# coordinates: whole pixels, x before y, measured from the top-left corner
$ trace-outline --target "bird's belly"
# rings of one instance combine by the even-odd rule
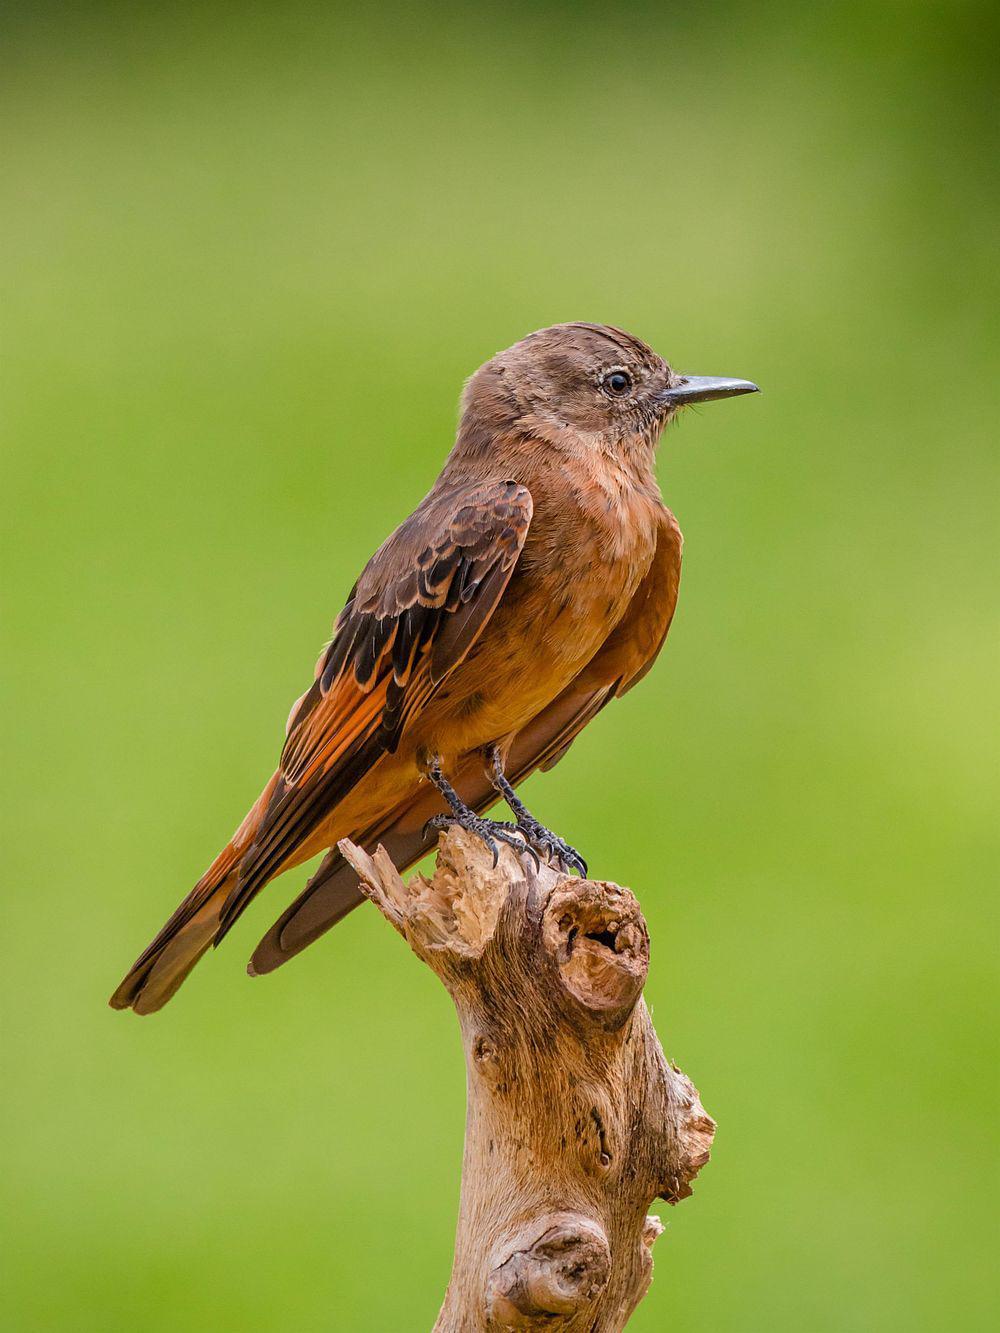
[[[593,658],[624,613],[644,570],[629,563],[613,569],[602,568],[600,578],[562,577],[558,581],[526,579],[511,587],[472,651],[441,688],[415,728],[413,739],[420,749],[445,756],[461,754],[516,733],[548,705]]]

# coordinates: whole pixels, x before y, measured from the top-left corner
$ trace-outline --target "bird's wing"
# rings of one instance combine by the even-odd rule
[[[679,588],[682,538],[672,514],[665,510],[652,563],[624,617],[588,666],[514,738],[508,759],[508,777],[517,784],[539,769],[547,770],[560,760],[583,727],[610,701],[624,693],[648,671],[662,647],[675,610]],[[363,901],[354,871],[333,847],[297,899],[285,910],[258,945],[249,968],[254,975],[274,970],[312,943]],[[446,807],[436,790],[427,785],[385,816],[378,825],[351,835],[370,852],[381,842],[401,871],[412,865],[433,848],[437,833],[424,827],[428,818]],[[498,799],[477,757],[469,756],[460,771],[451,776],[462,799],[481,814]]]
[[[393,751],[403,729],[473,646],[500,600],[523,546],[533,510],[530,491],[512,480],[461,484],[428,498],[371,559],[335,625],[332,640],[319,661],[313,685],[292,713],[274,790],[241,863],[238,879],[222,910],[220,940],[249,901],[311,831],[382,754]]]

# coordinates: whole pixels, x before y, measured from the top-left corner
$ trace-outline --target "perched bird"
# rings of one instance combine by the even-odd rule
[[[482,365],[466,385],[456,441],[430,493],[371,558],[350,594],[308,689],[291,709],[279,766],[232,838],[121,982],[109,1003],[141,1013],[156,1011],[172,996],[203,953],[221,939],[269,879],[329,848],[302,892],[262,939],[249,965],[252,976],[271,971],[305,948],[362,901],[356,877],[335,848],[344,836],[372,851],[380,841],[401,869],[430,850],[440,827],[454,822],[479,834],[495,852],[502,841],[586,874],[581,855],[533,817],[513,789],[534,770],[553,767],[588,721],[648,672],[667,635],[679,589],[682,537],[653,475],[655,448],[665,424],[685,405],[757,391],[748,380],[681,376],[639,339],[613,327],[574,322],[536,332]],[[512,822],[483,817],[500,796],[512,810]]]

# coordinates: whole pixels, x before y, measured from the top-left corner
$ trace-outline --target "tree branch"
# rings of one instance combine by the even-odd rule
[[[690,1182],[707,1160],[715,1128],[690,1081],[664,1057],[641,994],[648,970],[649,938],[641,909],[631,891],[607,882],[573,879],[544,864],[539,871],[504,845],[496,868],[481,840],[457,828],[442,836],[434,878],[415,875],[406,884],[382,847],[372,857],[346,839],[339,848],[358,873],[363,890],[449,990],[458,1014],[467,1061],[468,1103],[461,1199],[452,1275],[435,1330],[444,1333],[513,1329],[620,1331],[648,1288],[652,1272],[651,1248],[663,1226],[646,1211],[657,1196],[673,1205],[692,1193]]]

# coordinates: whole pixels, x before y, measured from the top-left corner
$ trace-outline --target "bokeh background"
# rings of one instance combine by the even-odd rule
[[[275,977],[249,982],[244,960],[304,876],[274,884],[162,1015],[141,1021],[105,1008],[112,985],[228,836],[275,762],[285,717],[363,560],[425,492],[451,439],[462,378],[530,329],[570,318],[614,322],[638,332],[685,370],[754,377],[764,394],[691,412],[661,448],[660,479],[687,535],[684,588],[669,647],[645,685],[602,715],[556,771],[529,784],[531,802],[585,851],[597,873],[635,886],[650,922],[654,954],[648,993],[667,1051],[692,1075],[720,1126],[714,1156],[657,1247],[655,1282],[632,1327],[731,1330],[985,1330],[993,1281],[995,1046],[991,1046],[995,774],[989,689],[995,673],[997,328],[995,26],[975,3],[718,3],[682,6],[482,5],[463,8],[225,5],[7,6],[2,93],[4,797],[3,1324],[15,1330],[426,1330],[450,1271],[464,1113],[464,1076],[456,1025],[444,990],[368,908]]]

